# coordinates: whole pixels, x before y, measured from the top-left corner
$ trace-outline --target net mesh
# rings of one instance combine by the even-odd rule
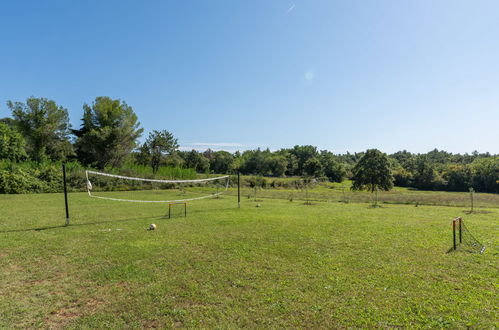
[[[473,253],[483,253],[485,246],[482,244],[474,237],[466,226],[464,222],[465,221],[461,221],[461,242],[460,247],[464,250]]]
[[[229,176],[221,176],[212,178],[185,180],[175,180],[133,177],[93,171],[86,171],[86,183],[88,195],[93,198],[126,202],[155,203],[169,203],[190,201],[217,197],[227,191],[229,186]]]

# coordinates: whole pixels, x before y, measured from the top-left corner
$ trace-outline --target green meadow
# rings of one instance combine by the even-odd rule
[[[239,210],[233,190],[220,198],[189,202],[187,218],[182,216],[182,206],[175,206],[172,219],[166,219],[167,206],[160,203],[129,203],[92,199],[84,193],[69,193],[71,224],[66,227],[63,194],[0,195],[0,328],[142,328],[165,327],[226,328],[246,327],[257,328],[395,328],[492,328],[499,327],[499,247],[499,211],[494,196],[475,213],[467,214],[468,193],[447,193],[463,201],[452,206],[439,206],[385,201],[379,208],[373,208],[350,195],[348,202],[337,202],[344,196],[341,188],[318,187],[311,190],[311,206],[298,197],[290,198],[290,190],[258,190],[256,202],[249,189],[245,189]],[[452,244],[451,219],[462,215],[468,228],[487,247],[482,255],[460,251],[448,252]],[[134,196],[140,199],[157,198],[157,191],[135,191]],[[418,198],[432,200],[432,193],[419,192]],[[334,191],[336,198],[318,198],[326,195],[324,191]],[[157,231],[147,231],[150,223],[157,224]],[[105,193],[118,198],[121,193]]]

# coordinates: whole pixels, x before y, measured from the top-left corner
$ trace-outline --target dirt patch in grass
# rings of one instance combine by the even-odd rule
[[[0,252],[0,258],[8,257],[9,255],[10,254],[4,251],[2,252]]]
[[[81,311],[75,306],[66,306],[50,313],[45,319],[45,325],[49,328],[55,328],[57,329],[66,327],[71,321],[77,318],[82,316]]]
[[[46,316],[45,321],[45,325],[49,328],[53,328],[57,329],[61,328],[65,328],[74,320],[88,314],[94,313],[99,307],[105,303],[103,299],[97,298],[91,298],[85,302],[79,301],[74,302],[69,305],[60,308],[52,312]]]
[[[148,329],[155,329],[160,327],[159,322],[156,320],[148,320],[144,322],[143,327],[143,328]]]

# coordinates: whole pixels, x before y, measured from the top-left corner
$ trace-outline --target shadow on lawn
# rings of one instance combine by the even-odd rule
[[[181,216],[173,216],[170,220],[167,215],[162,215],[160,216],[149,216],[128,218],[122,219],[102,221],[95,222],[75,223],[68,225],[62,225],[48,226],[32,228],[18,229],[0,230],[0,233],[26,232],[35,231],[42,231],[46,230],[68,228],[82,226],[117,223],[133,221],[142,220],[162,220],[167,221],[171,220],[186,219],[183,215]],[[217,212],[223,210],[238,209],[236,208],[220,208],[216,209],[211,209],[207,210],[197,209],[188,211],[187,215],[187,219],[189,218],[189,214],[196,214],[205,212],[215,211]]]
[[[33,228],[20,229],[4,230],[0,230],[0,233],[23,232],[36,231],[41,231],[55,229],[69,228],[73,227],[93,225],[103,224],[110,223],[118,223],[131,221],[151,219],[160,219],[164,218],[155,216],[153,217],[140,217],[121,219],[96,222],[76,223],[77,224],[63,225],[49,226]]]

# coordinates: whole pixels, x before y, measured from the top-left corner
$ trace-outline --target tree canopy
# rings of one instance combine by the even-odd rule
[[[119,167],[137,146],[137,140],[141,135],[143,130],[140,126],[138,119],[131,106],[118,99],[114,100],[108,97],[97,97],[90,107],[86,103],[83,107],[84,111],[81,128],[73,132],[78,137],[75,144],[78,157],[84,164],[95,166],[102,169],[107,166],[115,167]]]
[[[10,127],[6,124],[0,121],[0,159],[6,159],[17,162],[27,158],[27,155],[25,149],[25,141],[21,134],[14,129]]]
[[[12,112],[15,124],[27,142],[27,151],[31,158],[36,161],[41,161],[49,158],[53,160],[64,160],[74,153],[69,139],[70,131],[69,117],[66,109],[56,104],[55,101],[44,98],[29,97],[25,103],[8,101],[7,105]]]
[[[165,161],[165,158],[169,155],[173,154],[179,147],[177,139],[169,132],[165,130],[159,131],[155,130],[150,133],[146,141],[141,148],[141,153],[145,154],[143,157],[147,159],[148,158],[154,174],[157,172],[161,163]]]
[[[388,191],[393,187],[393,178],[390,167],[390,163],[387,155],[376,149],[369,149],[353,168],[352,173],[352,190],[367,190],[374,193],[377,189]]]

